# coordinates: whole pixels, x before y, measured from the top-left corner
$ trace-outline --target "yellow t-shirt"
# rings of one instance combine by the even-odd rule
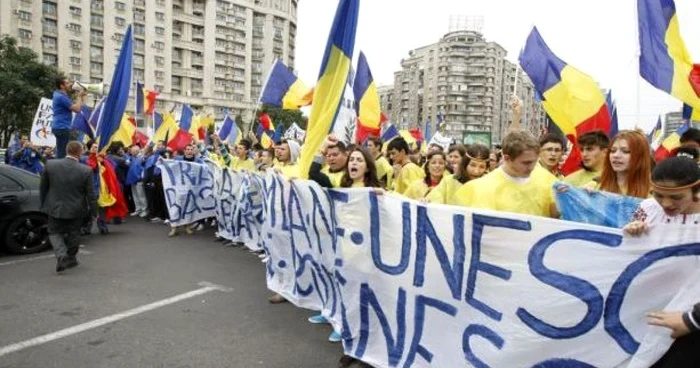
[[[392,166],[384,156],[380,156],[375,162],[377,171],[377,176],[381,181],[383,177],[385,177],[387,188],[391,188],[394,171]]]
[[[407,189],[403,194],[404,196],[414,200],[418,200],[425,197],[428,193],[430,188],[429,188],[424,179],[418,179],[413,182]]]
[[[207,158],[212,161],[216,163],[219,167],[224,167],[226,166],[224,161],[222,157],[218,154],[211,152],[209,152]]]
[[[583,169],[581,169],[565,177],[564,180],[567,183],[572,185],[576,187],[583,187],[592,181],[596,178],[600,176],[600,172],[590,171]]]
[[[298,165],[296,164],[285,164],[277,162],[276,162],[274,166],[274,168],[279,169],[282,173],[282,174],[287,180],[300,178]]]
[[[329,168],[330,167],[326,166],[320,171],[328,177],[330,181],[333,186],[333,188],[339,188],[341,183],[341,181],[345,171],[344,170],[338,171],[340,172],[331,173]]]
[[[548,217],[552,217],[551,208],[554,203],[554,191],[551,185],[558,180],[551,173],[539,166],[536,166],[530,177],[523,181],[518,180],[507,175],[502,168],[494,171],[481,178],[467,182],[455,194],[455,204],[467,207],[487,209],[499,211]]]
[[[231,161],[230,167],[235,171],[246,170],[252,172],[256,171],[255,170],[255,165],[254,161],[250,158],[248,158],[245,160],[241,160],[237,157],[233,157]]]
[[[410,185],[416,180],[421,179],[425,177],[425,173],[420,167],[410,161],[408,164],[404,165],[396,178],[394,185],[394,191],[400,194],[404,194]]]
[[[427,198],[430,203],[455,205],[455,196],[457,192],[462,186],[463,184],[456,179],[453,175],[446,175],[434,189],[428,193]]]

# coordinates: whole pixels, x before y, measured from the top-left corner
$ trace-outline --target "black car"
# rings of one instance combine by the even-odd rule
[[[46,215],[40,212],[40,177],[27,171],[0,163],[0,244],[7,252],[19,254],[29,254],[43,251],[49,248],[47,224],[48,220]]]

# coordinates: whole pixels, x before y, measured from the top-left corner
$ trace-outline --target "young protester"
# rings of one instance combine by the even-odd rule
[[[455,204],[467,207],[534,215],[546,217],[558,217],[558,212],[555,204],[552,185],[558,179],[538,164],[540,144],[531,133],[524,131],[514,131],[507,134],[503,141],[503,165],[498,169],[476,180],[470,181],[463,185],[455,195]]]
[[[453,175],[447,176],[441,181],[439,185],[430,192],[425,199],[427,202],[432,203],[455,205],[455,195],[462,185],[471,180],[478,179],[487,173],[489,164],[490,154],[488,147],[480,144],[475,144],[469,146],[457,169]]]
[[[597,189],[608,192],[641,198],[649,198],[651,187],[650,179],[652,159],[646,137],[638,131],[620,131],[613,139],[605,161],[603,170],[598,184],[590,184]]]
[[[110,161],[97,151],[98,147],[96,142],[92,141],[87,144],[89,152],[84,161],[93,171],[94,175],[94,180],[97,184],[99,191],[96,192],[98,195],[97,203],[99,207],[98,229],[102,235],[110,233],[106,224],[114,218],[122,218],[128,216],[128,211],[127,204],[119,185],[115,171]]]
[[[596,130],[581,135],[577,140],[581,150],[582,160],[582,169],[579,170],[567,176],[564,181],[576,187],[582,187],[588,184],[595,179],[599,177],[605,164],[606,156],[610,141],[606,134],[602,131]]]
[[[630,236],[643,236],[651,227],[660,226],[664,224],[675,224],[694,227],[700,226],[700,168],[693,159],[686,157],[674,157],[665,160],[658,164],[653,171],[651,181],[653,197],[643,201],[633,216],[632,222],[624,227],[624,232]],[[676,340],[667,353],[652,367],[688,367],[697,365],[697,348],[700,344],[700,303],[692,311],[684,312],[679,311],[659,312],[653,312],[648,314],[650,324],[670,328]]]
[[[424,178],[425,173],[419,166],[412,162],[410,160],[408,156],[410,151],[407,143],[402,137],[397,137],[390,141],[387,150],[394,166],[393,167],[395,176],[394,187],[394,191],[400,194],[404,194],[410,185],[416,180]]]
[[[559,169],[562,159],[564,148],[562,139],[560,136],[552,134],[547,134],[540,139],[540,153],[539,164],[559,179],[563,179]]]
[[[393,167],[382,153],[383,141],[377,137],[370,137],[367,142],[368,149],[376,164],[378,178],[383,183],[383,187],[387,188],[391,187],[394,175]]]
[[[443,151],[435,151],[428,154],[426,163],[424,167],[425,177],[415,181],[409,185],[408,189],[405,191],[404,196],[416,200],[424,198],[431,190],[438,186],[443,179],[446,173],[447,163],[447,158]]]
[[[267,149],[262,149],[260,157],[260,161],[257,166],[257,171],[261,172],[265,172],[268,168],[272,168],[274,166],[275,152],[271,147]]]
[[[449,147],[447,157],[448,165],[448,169],[451,173],[455,174],[459,172],[461,163],[463,158],[464,158],[466,153],[466,147],[460,144],[456,144]]]

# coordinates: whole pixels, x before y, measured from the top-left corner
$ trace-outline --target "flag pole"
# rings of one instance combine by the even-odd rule
[[[635,130],[638,129],[640,118],[641,120],[641,64],[640,60],[641,54],[641,46],[639,40],[639,16],[638,1],[633,2],[634,9],[633,13],[635,17],[633,24],[637,25],[635,34],[636,36],[636,49],[635,56],[638,68],[637,67],[636,84],[636,113]]]

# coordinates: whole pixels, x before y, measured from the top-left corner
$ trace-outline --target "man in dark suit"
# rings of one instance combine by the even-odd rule
[[[80,163],[79,159],[83,149],[82,144],[76,141],[70,141],[66,147],[66,157],[62,159],[48,160],[42,176],[40,190],[41,210],[49,216],[48,228],[49,238],[54,248],[57,259],[56,273],[78,265],[76,257],[79,247],[79,231],[84,218],[87,214],[94,217],[96,213],[96,197],[93,187],[93,176],[90,168]]]

